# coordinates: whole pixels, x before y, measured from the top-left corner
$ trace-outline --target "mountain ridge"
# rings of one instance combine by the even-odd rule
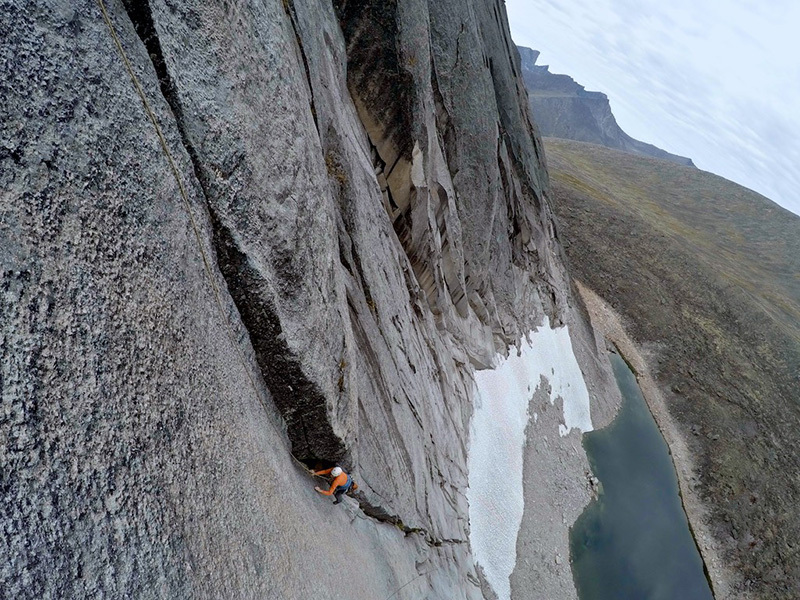
[[[800,469],[796,452],[800,427],[800,398],[797,393],[800,364],[800,218],[760,194],[708,172],[582,142],[544,138],[556,209],[571,274],[622,316],[627,336],[636,344],[680,439],[670,446],[675,454],[690,522],[708,536],[699,541],[702,554],[719,554],[706,562],[712,577],[730,584],[715,591],[723,597],[794,600],[800,578],[800,557],[790,551],[800,531],[800,523],[793,508],[800,499],[800,480],[790,475]],[[717,569],[727,569],[730,577],[718,575]]]
[[[607,95],[601,92],[587,90],[568,75],[550,73],[548,66],[536,65],[540,52],[529,48],[518,46],[521,58],[522,77],[528,91],[531,108],[534,118],[543,136],[593,143],[635,154],[668,160],[682,165],[695,166],[691,159],[670,153],[651,144],[634,139],[621,129],[613,115]]]

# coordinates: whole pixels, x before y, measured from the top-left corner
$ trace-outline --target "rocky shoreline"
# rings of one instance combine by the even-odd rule
[[[648,360],[652,361],[653,357],[635,343],[625,330],[622,317],[605,301],[581,282],[576,281],[575,285],[591,317],[591,322],[596,331],[618,350],[634,372],[643,395],[668,446],[678,478],[682,503],[712,586],[712,590],[716,598],[728,598],[741,580],[728,566],[718,551],[711,532],[712,526],[708,509],[699,495],[697,485],[699,470],[677,426],[669,413],[657,384],[653,378]]]

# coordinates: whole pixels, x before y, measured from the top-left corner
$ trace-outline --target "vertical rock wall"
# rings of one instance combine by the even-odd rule
[[[466,454],[472,367],[485,365],[545,314],[561,320],[567,294],[554,229],[544,196],[547,185],[539,140],[532,128],[501,1],[464,2],[276,0],[219,2],[147,0],[67,3],[44,1],[3,5],[0,87],[5,100],[0,118],[0,236],[3,410],[0,414],[3,550],[0,584],[15,597],[309,597],[325,593],[344,598],[385,598],[413,579],[396,597],[475,598],[481,594],[467,543]],[[290,455],[309,464],[343,462],[361,484],[358,506],[330,507]],[[329,574],[338,574],[352,587],[331,592]]]

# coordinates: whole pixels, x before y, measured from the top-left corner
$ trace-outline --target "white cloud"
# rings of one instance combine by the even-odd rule
[[[514,41],[541,51],[540,64],[551,64],[551,71],[569,74],[589,89],[608,93],[616,118],[626,133],[669,151],[691,157],[699,167],[745,185],[800,215],[800,115],[795,108],[800,91],[800,54],[794,49],[797,24],[800,20],[800,4],[791,0],[772,1],[768,6],[749,0],[674,0],[668,4],[655,0],[599,0],[589,3],[572,0],[506,0]]]

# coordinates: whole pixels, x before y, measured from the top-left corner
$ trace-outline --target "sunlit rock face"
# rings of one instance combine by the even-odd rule
[[[548,315],[555,326],[566,317],[567,287],[547,199],[547,180],[502,2],[291,0],[168,3],[161,1],[43,2],[8,7],[0,29],[0,83],[4,100],[0,122],[0,220],[2,397],[3,556],[0,582],[12,597],[314,597],[330,591],[332,577],[350,582],[340,597],[385,598],[415,579],[397,598],[479,598],[482,593],[468,543],[467,442],[475,367],[484,367]],[[357,500],[335,508],[318,495],[297,461],[312,465],[340,462],[361,484]]]

